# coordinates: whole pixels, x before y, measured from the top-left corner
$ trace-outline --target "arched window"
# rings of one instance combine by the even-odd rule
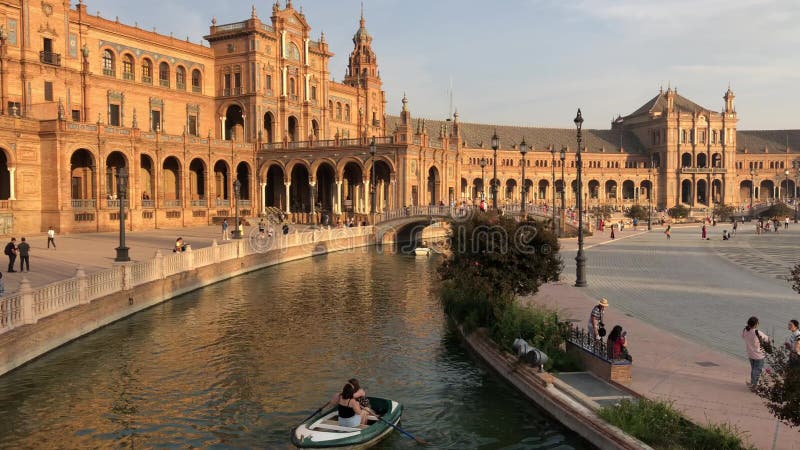
[[[350,122],[350,115],[351,111],[350,106],[346,104],[344,108],[344,119],[346,122]]]
[[[330,100],[328,106],[329,114],[329,118],[332,119],[333,119],[334,109],[332,100],[331,102]]]
[[[152,75],[153,69],[152,62],[148,59],[144,58],[142,62],[142,80],[141,78],[142,83],[152,84]]]
[[[200,72],[197,68],[192,71],[192,91],[196,93],[201,93],[202,91],[201,85],[202,81],[202,77]]]
[[[336,107],[336,118],[337,120],[341,120],[342,118],[342,104],[337,102]]]
[[[290,95],[295,96],[296,94],[296,85],[295,80],[292,76],[289,80],[289,89]]]
[[[134,59],[130,54],[126,54],[123,58],[123,78],[127,80],[134,81]]]
[[[300,52],[298,47],[293,43],[289,43],[289,44],[286,57],[289,59],[294,60],[300,60]]]
[[[161,86],[166,87],[170,87],[170,71],[169,66],[166,62],[162,62],[159,66],[159,82]]]
[[[102,66],[103,74],[107,76],[115,76],[114,65],[114,53],[110,50],[106,49],[103,53],[102,62]]]
[[[176,88],[180,90],[185,90],[186,88],[186,73],[185,69],[181,66],[179,66],[176,70]]]

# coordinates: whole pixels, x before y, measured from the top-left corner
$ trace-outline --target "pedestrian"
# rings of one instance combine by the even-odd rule
[[[237,231],[238,229],[238,238],[242,238],[244,229],[243,220],[240,220],[238,226]]]
[[[47,232],[48,237],[47,244],[47,248],[49,249],[52,242],[52,244],[53,248],[55,251],[56,247],[54,240],[55,233],[54,228],[53,226],[49,226],[49,228]]]
[[[671,225],[667,225],[667,226],[664,233],[669,241],[671,238]]]
[[[610,239],[615,239],[615,230],[616,224],[612,224],[611,226]]]
[[[263,218],[261,218],[258,225],[259,234],[262,236],[264,235],[265,229],[265,224]]]
[[[603,321],[604,311],[609,305],[607,298],[601,298],[591,311],[588,323],[588,334],[590,338],[597,340],[605,336],[606,332]]]
[[[785,219],[784,224],[784,229],[788,229],[789,223],[789,218],[788,215]]]
[[[707,228],[705,224],[702,227],[701,235],[701,239],[704,240],[708,239],[707,238]]]
[[[17,255],[17,251],[16,240],[13,236],[8,244],[5,246],[4,253],[9,257],[8,272],[11,273],[17,272],[13,268]]]
[[[767,351],[771,351],[771,345],[769,337],[758,329],[759,321],[757,317],[753,316],[748,319],[746,327],[742,330],[742,338],[745,343],[747,353],[751,368],[750,380],[746,385],[752,390],[756,389],[763,367]]]
[[[789,366],[795,368],[800,366],[800,322],[796,319],[791,319],[788,323],[788,329],[790,333],[783,346],[789,351]]]
[[[221,224],[222,230],[222,240],[224,241],[229,240],[228,225],[227,219],[223,219],[222,226]]]
[[[0,272],[0,298],[4,293],[4,284],[2,280],[2,272]],[[0,317],[4,317],[4,315],[0,310]],[[1,303],[0,302],[0,307],[1,307],[5,304]]]
[[[738,226],[738,222],[734,221],[733,226],[733,231],[732,235],[735,237]]]
[[[22,236],[20,244],[17,247],[20,258],[20,272],[30,272],[29,259],[30,245],[26,242],[26,238]]]

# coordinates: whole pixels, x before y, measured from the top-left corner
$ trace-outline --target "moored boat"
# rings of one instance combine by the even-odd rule
[[[292,431],[291,441],[297,448],[349,449],[348,450],[369,448],[388,436],[395,428],[391,426],[399,423],[403,408],[401,404],[392,400],[375,397],[369,397],[371,409],[375,411],[381,417],[369,416],[368,424],[353,428],[340,426],[338,422],[338,408],[334,407],[311,417],[302,423]]]
[[[429,256],[431,253],[431,249],[426,247],[417,247],[414,251],[416,256]]]

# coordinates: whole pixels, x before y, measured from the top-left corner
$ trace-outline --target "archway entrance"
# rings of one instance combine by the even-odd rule
[[[317,168],[315,177],[316,179],[316,193],[315,198],[316,208],[324,215],[331,217],[334,202],[335,180],[335,170],[330,164],[324,163]],[[325,220],[323,220],[323,224],[327,224]]]
[[[95,166],[93,156],[88,150],[80,149],[73,153],[70,160],[71,174],[71,198],[74,200],[84,200],[95,199],[95,193],[94,174]]]
[[[242,162],[237,165],[236,174],[236,179],[238,179],[241,185],[239,199],[249,201],[250,199],[251,186],[250,183],[250,169],[248,163]]]
[[[697,181],[697,202],[703,204],[708,204],[709,197],[708,194],[708,184],[706,180],[701,179]]]
[[[173,202],[181,199],[180,176],[180,164],[177,158],[170,156],[164,160],[162,168],[163,185],[162,189],[164,193],[164,201]],[[167,205],[168,206],[177,206],[177,204]]]
[[[283,169],[275,163],[268,168],[266,179],[265,202],[268,207],[275,207],[284,210],[287,203],[285,196],[285,177]]]
[[[691,180],[686,179],[681,182],[681,203],[686,204],[692,204],[692,184]]]
[[[344,182],[342,189],[343,189],[341,210],[345,212],[352,212],[361,211],[361,205],[363,197],[362,189],[363,185],[363,172],[360,166],[353,162],[349,162],[344,166],[343,177]]]
[[[289,142],[296,142],[298,139],[298,135],[299,131],[298,120],[293,116],[289,116],[287,124],[288,128],[287,129],[288,135],[287,137]]]
[[[538,198],[541,200],[546,200],[550,197],[548,196],[549,182],[546,180],[540,180],[538,184]]]
[[[224,201],[228,201],[230,199],[229,194],[229,177],[228,166],[226,162],[221,159],[214,164],[214,191],[216,195],[216,206],[221,206]]]
[[[753,193],[752,188],[753,185],[751,180],[748,180],[740,182],[739,201],[742,203],[750,204]]]
[[[107,157],[106,163],[105,178],[106,187],[105,194],[107,198],[115,200],[118,198],[117,185],[117,176],[122,168],[126,166],[126,160],[124,155],[118,151],[112,151]]]
[[[274,143],[274,117],[271,112],[267,112],[264,116],[264,120],[263,122],[266,135],[265,137],[267,143]]]
[[[374,166],[375,168],[375,198],[376,200],[375,211],[380,212],[392,207],[391,202],[390,190],[391,168],[385,161],[376,161]]]
[[[195,201],[206,200],[205,177],[205,164],[200,158],[196,158],[191,161],[189,168],[189,199]]]
[[[244,140],[244,117],[242,108],[238,105],[233,104],[227,108],[225,120],[225,140],[241,141]]]
[[[290,201],[290,210],[293,212],[301,212],[305,213],[310,211],[310,180],[308,168],[301,164],[296,164],[293,168],[291,172]]]
[[[429,195],[429,205],[436,205],[440,200],[439,190],[441,185],[441,183],[438,169],[434,166],[429,169],[428,174],[427,183],[427,187]]]
[[[10,172],[8,168],[8,161],[5,149],[0,149],[0,200],[9,200],[11,193],[11,185]]]
[[[716,179],[712,181],[712,203],[723,203],[723,185],[721,180]]]
[[[154,201],[156,192],[155,191],[154,168],[152,159],[148,155],[142,154],[140,157],[140,180],[139,185],[142,191],[142,198],[143,202],[150,202]]]

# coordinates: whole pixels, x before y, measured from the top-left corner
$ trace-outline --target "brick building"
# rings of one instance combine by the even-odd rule
[[[461,123],[457,114],[445,121],[413,120],[405,95],[400,116],[387,116],[378,63],[363,15],[355,33],[347,71],[341,82],[332,81],[329,65],[331,54],[323,34],[313,38],[305,16],[288,1],[273,5],[270,18],[262,20],[254,7],[245,21],[227,24],[212,22],[205,46],[90,14],[82,0],[73,8],[67,0],[8,0],[0,5],[0,234],[40,232],[53,224],[61,233],[117,229],[119,210],[116,176],[124,166],[129,174],[129,222],[132,229],[210,224],[215,217],[233,216],[235,179],[242,183],[238,207],[244,217],[279,209],[301,222],[369,212],[371,189],[376,191],[376,210],[419,204],[475,200],[482,195],[484,180],[492,174],[493,151],[487,147],[495,128],[502,139],[497,158],[500,203],[519,201],[525,185],[530,203],[549,203],[564,190],[567,204],[574,204],[574,130],[508,127]],[[585,184],[589,205],[608,202],[619,206],[650,200],[659,209],[681,203],[703,210],[717,203],[749,204],[751,192],[759,201],[796,196],[798,131],[738,131],[733,91],[727,90],[724,112],[707,110],[668,88],[628,116],[617,118],[608,130],[585,130]],[[532,147],[525,160],[526,178],[521,180],[521,157],[515,145],[524,138]],[[559,152],[564,147],[566,155],[562,182]],[[368,144],[375,139],[374,158]],[[490,164],[481,171],[482,157]]]

